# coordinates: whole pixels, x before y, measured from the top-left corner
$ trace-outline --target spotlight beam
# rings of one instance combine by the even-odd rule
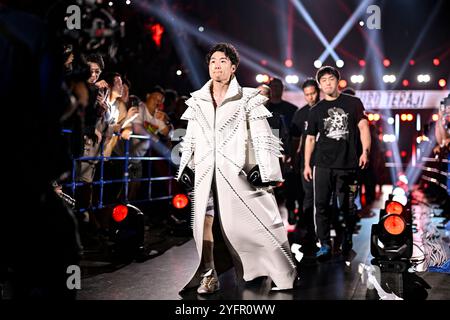
[[[370,1],[371,0],[366,0],[360,4],[355,11],[351,16],[346,22],[343,27],[339,30],[338,34],[335,36],[330,45],[331,49],[334,49],[343,39],[351,29],[355,23],[357,19],[359,19],[361,16],[365,11]],[[319,60],[322,61],[327,58],[329,54],[329,50],[326,50],[320,55]]]
[[[239,50],[242,63],[259,73],[268,73],[280,78],[284,78],[285,66],[276,62],[271,58],[260,53],[227,37],[208,28],[203,32],[200,33],[195,26],[199,24],[189,23],[188,21],[173,13],[168,11],[168,8],[163,8],[150,6],[149,4],[140,2],[138,4],[142,9],[155,15],[166,23],[170,25],[176,24],[181,29],[195,37],[202,42],[209,45],[214,44],[220,41],[226,41],[234,44]],[[272,70],[262,66],[254,61],[266,60],[268,65]],[[297,70],[294,69],[290,72],[297,74],[301,77],[306,77],[305,75]]]
[[[414,44],[413,48],[409,51],[408,55],[404,60],[401,68],[399,74],[398,79],[401,79],[408,66],[410,60],[414,55],[416,51],[422,42],[425,36],[426,35],[431,24],[434,20],[442,4],[442,0],[440,0],[434,7],[432,12],[428,18],[426,23],[424,27],[422,28],[420,33],[419,36]]]
[[[328,42],[309,14],[306,9],[302,4],[300,0],[291,0],[292,3],[300,14],[305,20],[310,27],[314,32],[326,49],[326,53],[327,51],[332,56],[335,61],[340,60],[340,58]]]

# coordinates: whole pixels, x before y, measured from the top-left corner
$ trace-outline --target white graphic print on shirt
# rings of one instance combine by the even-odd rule
[[[342,139],[347,140],[349,132],[348,129],[348,115],[343,109],[334,107],[329,109],[328,113],[330,117],[324,119],[324,123],[325,133],[327,137],[333,139],[338,140]]]

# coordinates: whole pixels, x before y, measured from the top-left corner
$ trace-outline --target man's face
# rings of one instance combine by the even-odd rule
[[[159,92],[154,92],[150,94],[147,97],[146,103],[149,108],[151,113],[153,113],[158,109],[163,109],[164,97],[164,95]]]
[[[305,99],[308,105],[312,106],[316,103],[318,95],[318,92],[314,86],[308,86],[303,89]]]
[[[90,78],[88,79],[88,83],[93,84],[97,81],[101,73],[101,69],[97,63],[92,62],[88,62],[89,67],[90,71]]]
[[[271,92],[271,96],[273,97],[277,97],[277,98],[282,96],[283,90],[283,84],[279,81],[272,81],[269,86],[270,86]]]
[[[326,95],[332,95],[336,93],[337,92],[338,82],[337,78],[334,75],[330,74],[324,74],[320,79],[320,84],[321,88]]]
[[[218,82],[228,82],[236,70],[236,66],[231,63],[230,59],[226,56],[224,52],[216,51],[211,57],[209,64],[209,73],[212,80]]]

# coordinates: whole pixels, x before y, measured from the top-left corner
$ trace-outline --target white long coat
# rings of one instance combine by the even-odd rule
[[[204,218],[209,194],[214,182],[216,189],[216,219],[218,215],[223,236],[230,252],[238,255],[239,268],[243,274],[243,280],[248,281],[261,276],[270,276],[279,289],[290,289],[297,275],[295,264],[290,253],[286,230],[283,224],[274,195],[268,190],[256,189],[248,183],[241,171],[247,172],[255,163],[259,165],[263,182],[272,181],[283,181],[279,161],[281,147],[279,139],[274,136],[266,119],[272,115],[262,104],[268,99],[259,94],[257,89],[240,87],[234,76],[222,104],[215,110],[210,90],[211,79],[201,89],[191,94],[191,98],[186,101],[188,108],[180,119],[188,120],[187,130],[180,149],[182,153],[177,179],[187,165],[195,171],[195,186],[192,199],[192,228],[198,254],[197,270],[193,270],[193,277],[187,287],[197,285],[199,280],[199,268],[202,251]],[[214,256],[215,261],[221,257]]]

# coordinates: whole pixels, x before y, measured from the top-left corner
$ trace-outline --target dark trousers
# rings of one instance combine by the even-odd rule
[[[313,183],[311,180],[310,182],[306,181],[303,175],[304,165],[301,161],[299,165],[301,170],[297,177],[297,178],[301,185],[299,189],[299,195],[301,192],[301,198],[300,205],[301,209],[299,215],[299,219],[297,225],[297,227],[302,235],[301,237],[302,239],[301,243],[306,247],[309,248],[315,247],[316,240],[316,236],[314,220],[314,196]]]
[[[357,191],[356,170],[342,169],[335,169],[319,167],[314,167],[313,181],[314,185],[314,212],[317,235],[322,245],[326,244],[331,245],[330,232],[330,226],[333,219],[333,211],[330,206],[330,202],[333,192],[335,192],[337,205],[338,213],[343,216],[344,226],[344,237],[351,237],[356,223],[356,208],[354,202],[355,195]]]

